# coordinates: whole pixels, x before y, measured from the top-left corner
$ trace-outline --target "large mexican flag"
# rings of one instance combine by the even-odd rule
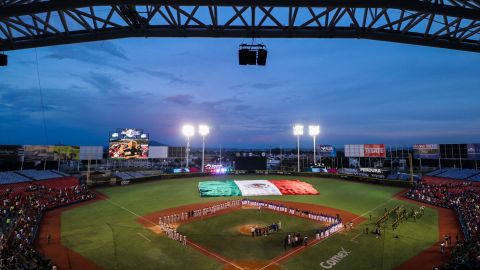
[[[201,197],[233,196],[255,196],[278,195],[317,195],[320,193],[309,184],[298,180],[227,180],[223,181],[205,181],[199,183],[199,190]]]

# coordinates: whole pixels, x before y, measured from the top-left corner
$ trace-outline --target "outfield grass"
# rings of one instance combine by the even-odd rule
[[[98,190],[108,196],[110,200],[96,202],[66,211],[62,216],[62,243],[107,269],[191,269],[192,265],[197,269],[222,269],[221,264],[191,248],[182,246],[172,240],[157,235],[143,228],[135,219],[140,216],[164,209],[183,205],[224,199],[226,198],[200,198],[197,189],[198,181],[212,180],[213,176],[204,178],[165,180],[120,187],[103,188]],[[385,240],[360,234],[364,228],[360,227],[353,232],[332,237],[302,254],[287,261],[282,266],[286,269],[310,269],[319,268],[320,261],[331,258],[342,246],[352,251],[348,257],[335,266],[335,269],[390,269],[434,243],[438,239],[437,212],[431,209],[427,209],[425,216],[416,223],[403,224],[398,228],[399,238],[390,237],[388,231]],[[409,208],[413,205],[391,198],[402,189],[394,187],[389,187],[330,179],[268,176],[234,176],[232,177],[216,177],[213,179],[299,179],[310,183],[320,192],[320,196],[269,196],[260,198],[310,203],[324,205],[361,215],[377,207],[373,212],[375,218],[382,214],[384,207],[393,207],[399,203]]]
[[[221,255],[234,260],[259,260],[263,261],[272,259],[285,251],[283,244],[286,235],[299,232],[302,236],[307,236],[310,241],[314,239],[315,231],[323,227],[320,223],[315,222],[305,219],[285,215],[278,213],[265,210],[260,211],[256,210],[239,210],[228,214],[216,216],[211,218],[182,225],[177,230],[182,234],[187,235],[188,238],[212,250]],[[278,222],[281,221],[282,225],[281,231],[271,233],[267,236],[253,237],[239,233],[239,226],[250,224],[257,224],[263,226]],[[289,246],[286,250],[290,250]]]

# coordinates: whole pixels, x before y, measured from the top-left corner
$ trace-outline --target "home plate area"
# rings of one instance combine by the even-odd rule
[[[177,208],[163,210],[137,219],[141,223],[150,229],[158,233],[161,227],[160,235],[165,236],[177,241],[179,245],[188,245],[213,258],[224,264],[226,269],[276,269],[276,264],[290,257],[298,254],[313,245],[344,229],[342,222],[361,221],[357,216],[341,210],[310,204],[264,200],[238,199],[233,200],[182,206]],[[152,222],[156,223],[152,227]]]

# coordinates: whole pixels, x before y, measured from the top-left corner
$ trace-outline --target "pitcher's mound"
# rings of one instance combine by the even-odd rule
[[[238,230],[241,234],[251,236],[251,228],[260,228],[265,227],[265,225],[259,224],[247,224],[239,227]]]

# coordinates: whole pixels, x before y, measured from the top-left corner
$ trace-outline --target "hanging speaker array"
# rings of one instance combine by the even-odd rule
[[[247,44],[241,44],[239,47],[239,64],[242,65],[259,65],[264,66],[266,65],[267,55],[268,53],[265,45],[261,44],[255,44],[251,45]]]

